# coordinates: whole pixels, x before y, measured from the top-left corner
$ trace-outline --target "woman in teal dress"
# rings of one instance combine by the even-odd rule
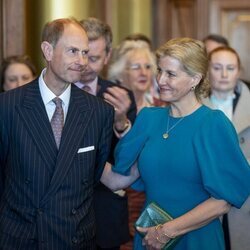
[[[209,85],[206,78],[207,70],[207,58],[203,44],[199,41],[187,38],[180,38],[171,40],[157,50],[158,72],[157,80],[160,88],[161,99],[170,103],[168,108],[144,108],[139,114],[134,125],[128,134],[120,140],[115,152],[115,165],[111,168],[105,168],[101,181],[113,190],[132,185],[136,189],[144,189],[146,194],[146,205],[152,201],[157,203],[175,218],[159,227],[138,228],[136,229],[146,235],[143,239],[138,233],[135,240],[134,249],[160,249],[172,238],[182,236],[174,249],[179,250],[220,250],[224,249],[223,233],[219,217],[229,211],[231,205],[240,208],[250,193],[250,168],[240,148],[235,130],[232,124],[222,112],[217,110],[212,110],[200,103],[201,96],[207,94]]]

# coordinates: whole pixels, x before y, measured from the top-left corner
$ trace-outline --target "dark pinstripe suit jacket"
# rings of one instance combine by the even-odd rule
[[[95,187],[94,200],[94,205],[97,224],[97,243],[99,247],[106,248],[111,248],[116,247],[130,240],[129,232],[128,209],[128,205],[127,196],[122,197],[114,193],[101,183],[100,183]],[[102,98],[108,87],[116,86],[118,85],[109,81],[99,78],[98,77],[97,96]],[[127,90],[130,97],[131,103],[130,107],[127,114],[128,119],[133,123],[136,117],[136,113],[137,113],[135,100],[132,91]],[[112,157],[108,158],[113,164],[113,152],[118,141],[117,137],[114,135],[112,142],[111,151]]]
[[[94,249],[95,225],[93,206],[93,188],[95,180],[99,178],[108,156],[112,137],[113,111],[112,107],[100,99],[88,94],[72,85],[69,108],[63,131],[59,153],[56,147],[50,123],[39,90],[38,79],[26,85],[0,95],[0,225],[0,249],[20,249],[24,250],[33,249]],[[94,150],[78,153],[78,149],[94,146]]]

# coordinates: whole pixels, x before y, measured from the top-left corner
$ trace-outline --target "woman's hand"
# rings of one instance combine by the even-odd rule
[[[142,241],[142,245],[143,245],[149,250],[157,250],[162,249],[165,245],[170,239],[170,238],[165,235],[163,231],[162,225],[159,225],[155,227],[146,227],[148,228],[137,227],[137,230],[142,233],[146,235],[145,236]]]

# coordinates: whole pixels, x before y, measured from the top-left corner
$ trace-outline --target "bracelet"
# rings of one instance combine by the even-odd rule
[[[176,237],[172,236],[168,235],[170,234],[164,233],[162,234],[170,239],[174,239]]]
[[[159,224],[155,226],[155,230],[157,231],[158,229],[163,227],[163,225],[161,224]]]
[[[168,235],[170,234],[164,233],[162,234],[170,239],[174,239],[176,237],[172,236]],[[159,224],[155,226],[155,230],[157,231],[158,229],[163,227],[163,225],[161,224]],[[157,240],[160,242],[158,238]]]
[[[128,120],[126,120],[124,127],[121,129],[119,129],[115,128],[118,133],[122,133],[123,132],[128,128],[130,124]]]

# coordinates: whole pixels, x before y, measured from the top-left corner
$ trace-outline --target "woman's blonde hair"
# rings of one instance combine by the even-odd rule
[[[208,96],[209,92],[210,86],[207,75],[208,69],[208,60],[206,50],[204,45],[202,41],[197,40],[189,38],[176,38],[170,40],[159,48],[156,52],[157,63],[162,58],[166,56],[172,57],[178,60],[182,66],[184,71],[189,75],[193,77],[198,74],[202,75],[199,83],[194,90],[196,97],[200,100],[202,96],[204,97]]]

